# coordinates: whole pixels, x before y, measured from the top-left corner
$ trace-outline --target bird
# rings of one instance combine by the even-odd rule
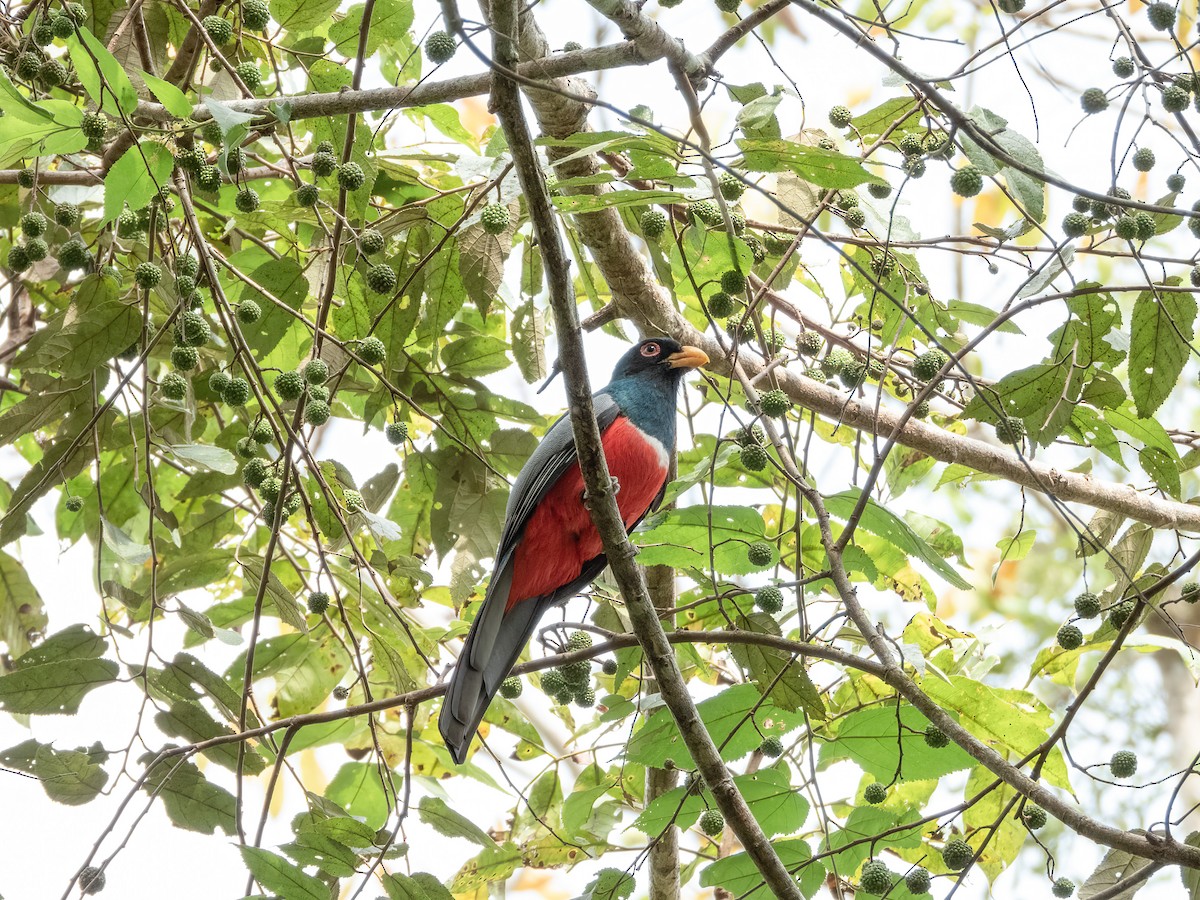
[[[607,564],[600,537],[590,517],[569,415],[565,414],[554,423],[517,476],[510,493],[491,579],[448,682],[439,718],[439,730],[454,762],[461,765],[488,707],[548,608],[573,598],[599,576]],[[706,365],[710,359],[701,349],[666,338],[651,338],[636,343],[617,361],[610,383],[593,395],[594,408],[621,518],[630,531],[663,499],[676,442],[676,407],[679,388],[687,371]]]

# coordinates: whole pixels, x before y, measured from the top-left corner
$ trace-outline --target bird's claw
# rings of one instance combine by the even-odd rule
[[[614,497],[618,495],[620,490],[620,483],[616,476],[610,476],[610,484],[612,491]],[[591,508],[587,491],[585,489],[581,495],[581,500],[584,508],[590,510]]]

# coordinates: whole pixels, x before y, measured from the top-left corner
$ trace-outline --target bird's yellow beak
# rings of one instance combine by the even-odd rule
[[[693,369],[707,365],[710,361],[708,355],[699,348],[692,346],[684,346],[681,350],[667,357],[668,365],[672,368],[686,368]]]

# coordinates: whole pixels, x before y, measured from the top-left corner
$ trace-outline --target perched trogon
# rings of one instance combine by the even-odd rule
[[[584,484],[567,414],[553,425],[515,479],[509,499],[491,581],[449,681],[439,721],[440,732],[454,760],[461,764],[490,702],[521,653],[544,612],[552,605],[568,601],[599,576],[607,564],[599,535],[586,508]],[[616,480],[616,501],[626,528],[631,529],[661,502],[667,482],[669,461],[675,449],[677,393],[685,372],[709,362],[705,352],[666,338],[640,341],[617,361],[611,382],[593,396],[594,407],[611,476]]]

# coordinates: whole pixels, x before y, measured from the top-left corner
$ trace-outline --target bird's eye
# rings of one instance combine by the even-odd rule
[[[655,342],[648,342],[641,347],[641,354],[645,357],[654,357],[660,354],[660,345]]]

